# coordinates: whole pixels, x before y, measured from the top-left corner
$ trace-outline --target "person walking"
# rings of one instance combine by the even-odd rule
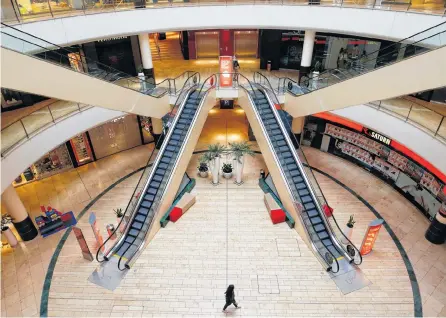
[[[237,303],[235,300],[234,285],[233,286],[232,284],[228,286],[226,291],[225,294],[225,298],[226,302],[224,307],[222,311],[225,312],[228,306],[230,306],[232,303],[237,309],[241,308]]]

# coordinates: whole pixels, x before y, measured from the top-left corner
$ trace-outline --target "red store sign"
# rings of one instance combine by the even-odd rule
[[[365,255],[369,254],[372,250],[374,246],[376,240],[381,227],[384,221],[383,219],[378,219],[376,220],[375,220],[370,223],[363,240],[360,250],[360,254],[364,256]]]
[[[233,61],[232,56],[220,56],[219,60],[220,72],[220,87],[232,87],[233,83]]]

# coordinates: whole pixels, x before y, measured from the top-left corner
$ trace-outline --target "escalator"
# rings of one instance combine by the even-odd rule
[[[63,100],[68,100],[91,105],[158,118],[160,118],[169,112],[169,95],[177,95],[175,88],[182,86],[175,84],[175,79],[166,79],[159,83],[154,83],[151,79],[135,77],[89,58],[80,53],[75,53],[70,47],[64,48],[8,25],[2,24],[1,33],[2,87]]]
[[[301,117],[316,113],[344,108],[350,106],[363,104],[378,100],[382,100],[446,86],[446,58],[446,22],[441,23],[374,52],[369,53],[356,60],[346,64],[345,68],[329,70],[306,77],[301,77],[300,84],[289,78],[274,79],[268,76],[275,92],[287,92],[284,103],[287,111],[294,117]],[[263,77],[254,77],[254,82],[261,85],[266,89]],[[276,87],[275,82],[279,83],[280,87]]]
[[[153,163],[150,166],[151,158],[149,158],[148,164],[129,203],[125,212],[129,221],[124,232],[111,249],[100,260],[100,248],[96,256],[99,262],[107,261],[114,257],[119,258],[117,266],[121,270],[129,269],[143,249],[147,240],[147,236],[154,224],[154,218],[160,211],[161,203],[165,204],[165,195],[170,185],[171,180],[174,174],[179,160],[187,143],[208,90],[204,83],[199,88],[199,74],[197,73],[187,80],[183,88],[184,93],[180,95],[174,108],[170,114],[168,133]],[[109,237],[104,245],[111,239]]]
[[[261,124],[269,142],[270,147],[280,168],[281,174],[286,183],[309,239],[316,255],[327,271],[336,273],[349,267],[360,264],[362,259],[357,248],[342,234],[333,216],[329,221],[323,210],[325,204],[325,199],[321,199],[322,195],[318,195],[313,187],[318,183],[310,171],[306,171],[301,161],[303,153],[298,153],[294,147],[289,135],[288,121],[283,119],[285,114],[280,114],[281,110],[277,110],[277,100],[273,101],[262,86],[252,83],[242,86],[248,93],[248,97],[255,111],[257,119]]]

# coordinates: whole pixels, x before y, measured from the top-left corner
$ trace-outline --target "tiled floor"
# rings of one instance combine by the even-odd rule
[[[224,301],[224,289],[227,283],[235,283],[237,299],[243,308],[227,315],[252,316],[406,316],[413,316],[413,302],[412,291],[405,266],[395,245],[386,231],[382,229],[373,253],[365,258],[361,268],[373,285],[348,295],[342,295],[295,231],[283,224],[272,226],[262,201],[262,193],[257,184],[258,172],[264,165],[261,155],[246,160],[245,185],[238,187],[222,179],[222,184],[216,187],[211,186],[208,180],[196,177],[197,155],[194,155],[188,170],[189,175],[197,178],[197,204],[176,223],[170,223],[158,233],[119,287],[113,292],[102,289],[88,282],[87,279],[98,263],[83,260],[77,241],[71,234],[62,250],[55,268],[49,298],[49,316],[149,316],[158,317],[187,315],[192,316],[224,316],[220,311]],[[423,298],[425,316],[446,315],[446,271],[445,246],[433,246],[422,237],[429,221],[401,196],[383,182],[350,163],[313,149],[305,149],[310,163],[337,178],[362,196],[382,214],[401,240],[415,268]],[[32,215],[36,214],[40,204],[50,204],[64,211],[72,210],[77,214],[94,197],[116,180],[143,165],[148,156],[147,145],[99,161],[70,172],[21,187],[19,193]],[[51,256],[61,234],[57,234],[45,239],[39,238],[13,249],[3,248],[2,253],[2,316],[38,315],[42,283]],[[366,225],[375,217],[359,200],[327,177],[316,174],[322,188],[340,223],[344,225],[349,215],[354,214],[357,221],[353,235],[354,244],[360,245]],[[225,143],[233,136],[241,140],[247,139],[247,127],[241,112],[218,110],[210,114],[204,129],[206,136],[200,139],[196,150],[204,149],[207,143],[218,141]],[[140,175],[138,173],[119,184],[98,200],[89,210],[96,212],[101,231],[105,236],[105,224],[117,222],[112,209],[126,206]],[[95,251],[94,237],[86,215],[79,222],[90,248]]]

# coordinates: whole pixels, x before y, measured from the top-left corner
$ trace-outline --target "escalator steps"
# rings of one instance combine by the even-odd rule
[[[130,246],[131,245],[127,242],[124,242],[116,253],[117,255],[121,256],[127,251]]]
[[[144,224],[136,221],[135,220],[132,224],[132,228],[134,228],[138,230],[141,230],[143,225]]]
[[[319,232],[318,235],[321,240],[325,239],[329,237],[327,232],[325,231],[321,231],[323,232]]]
[[[303,189],[307,189],[307,185],[306,187],[305,183],[301,182],[301,183],[296,184],[296,189],[299,190]]]
[[[148,201],[148,204],[151,204],[152,201],[153,203],[155,196],[150,194],[146,194],[144,197],[145,200]]]
[[[152,205],[152,201],[154,200],[147,200],[147,196],[144,197],[145,200],[142,203],[141,201],[141,206],[147,209],[150,209]]]
[[[157,174],[156,173],[153,177],[153,180],[156,182],[161,182],[163,178],[162,177],[161,175]]]
[[[148,212],[149,214],[149,209],[147,208],[139,208],[138,213],[139,214],[146,216],[147,216]]]
[[[162,166],[161,163],[155,173],[157,175],[164,176],[164,175],[166,172],[165,168],[167,168],[167,165],[166,164],[162,165],[166,167],[164,168],[160,167]]]
[[[142,215],[138,213],[135,217],[135,220],[139,222],[144,223],[146,218],[146,216],[144,215]]]
[[[298,194],[301,196],[309,195],[309,193],[308,189],[302,189],[304,190],[300,190],[299,189]]]
[[[294,169],[296,170],[290,170],[290,173],[291,177],[301,176],[300,175],[300,173],[298,169]]]
[[[285,152],[282,152],[281,155],[284,159],[285,158],[293,157],[292,153],[289,151]]]
[[[167,158],[163,157],[161,160],[162,164],[163,163],[169,164],[170,162],[169,158]]]
[[[296,184],[301,183],[303,182],[303,178],[299,176],[293,178],[293,182]]]
[[[313,202],[308,203],[304,204],[304,208],[307,210],[311,209],[315,209],[315,206]]]
[[[146,193],[149,194],[156,195],[157,191],[157,189],[150,187],[149,188]]]
[[[319,217],[319,212],[315,209],[309,209],[311,210],[307,210],[307,213],[310,218],[317,217]]]
[[[304,203],[313,202],[313,198],[312,200],[311,196],[307,195],[308,196],[301,197],[302,203]]]
[[[319,224],[315,226],[314,227],[315,231],[318,232],[325,231],[326,229],[324,225],[323,224]]]
[[[125,242],[129,243],[130,244],[131,244],[135,241],[136,237],[131,236],[127,236],[125,240]]]
[[[128,234],[128,235],[136,237],[139,233],[139,231],[135,229],[131,229]]]
[[[314,225],[321,223],[322,223],[322,219],[318,216],[316,217],[311,217],[310,222]]]
[[[159,189],[159,188],[161,184],[160,182],[152,181],[151,183],[151,187],[158,189]]]

